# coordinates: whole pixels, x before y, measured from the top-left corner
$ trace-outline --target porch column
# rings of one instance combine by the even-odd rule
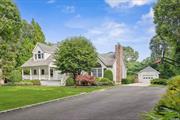
[[[30,67],[30,80],[32,80],[32,69]]]
[[[48,65],[48,80],[50,80],[50,67]]]
[[[102,79],[104,76],[104,68],[102,67],[101,71],[102,69]]]
[[[22,67],[22,80],[24,80],[24,71]]]
[[[40,81],[41,79],[41,70],[39,66],[38,71],[38,77]]]

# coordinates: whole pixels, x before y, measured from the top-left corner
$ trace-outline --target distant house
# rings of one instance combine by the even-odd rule
[[[138,82],[143,83],[150,83],[150,80],[154,79],[159,78],[159,74],[161,74],[156,70],[149,66],[147,67],[142,70],[138,72]]]
[[[54,53],[56,52],[57,46],[55,45],[50,46],[45,44],[39,43],[38,42],[33,51],[32,50],[33,56],[21,66],[22,68],[22,76],[23,80],[40,80],[42,85],[57,85],[64,86],[66,82],[66,80],[68,76],[67,74],[61,74],[59,70],[56,69],[56,65],[54,63],[55,59],[54,58]],[[98,66],[92,69],[91,75],[98,77],[103,77],[104,75],[104,71],[107,69],[111,70],[113,74],[113,81],[117,84],[121,84],[121,82],[122,78],[126,78],[126,68],[123,59],[123,50],[122,46],[118,44],[118,45],[115,46],[115,52],[112,52],[98,55]]]

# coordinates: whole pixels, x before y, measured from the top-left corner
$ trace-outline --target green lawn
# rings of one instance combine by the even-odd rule
[[[95,90],[101,89],[104,87],[76,87],[78,88],[70,87],[52,87],[34,86],[5,86],[1,87],[0,85],[0,111],[14,108],[32,104],[44,101],[50,100],[67,96],[78,94],[84,92],[91,92]]]

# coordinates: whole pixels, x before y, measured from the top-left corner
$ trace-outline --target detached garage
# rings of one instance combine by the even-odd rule
[[[161,74],[156,70],[149,66],[145,68],[139,72],[138,73],[138,82],[143,83],[150,83],[150,80],[154,79],[159,78],[159,74]]]

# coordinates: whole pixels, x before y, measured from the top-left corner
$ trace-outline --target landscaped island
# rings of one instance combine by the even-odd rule
[[[91,92],[95,90],[101,89],[104,87],[76,87],[78,88],[72,87],[56,87],[30,86],[2,86],[4,87],[0,87],[0,111],[11,109],[24,106],[41,102],[51,100],[68,96],[79,94],[85,92]]]

